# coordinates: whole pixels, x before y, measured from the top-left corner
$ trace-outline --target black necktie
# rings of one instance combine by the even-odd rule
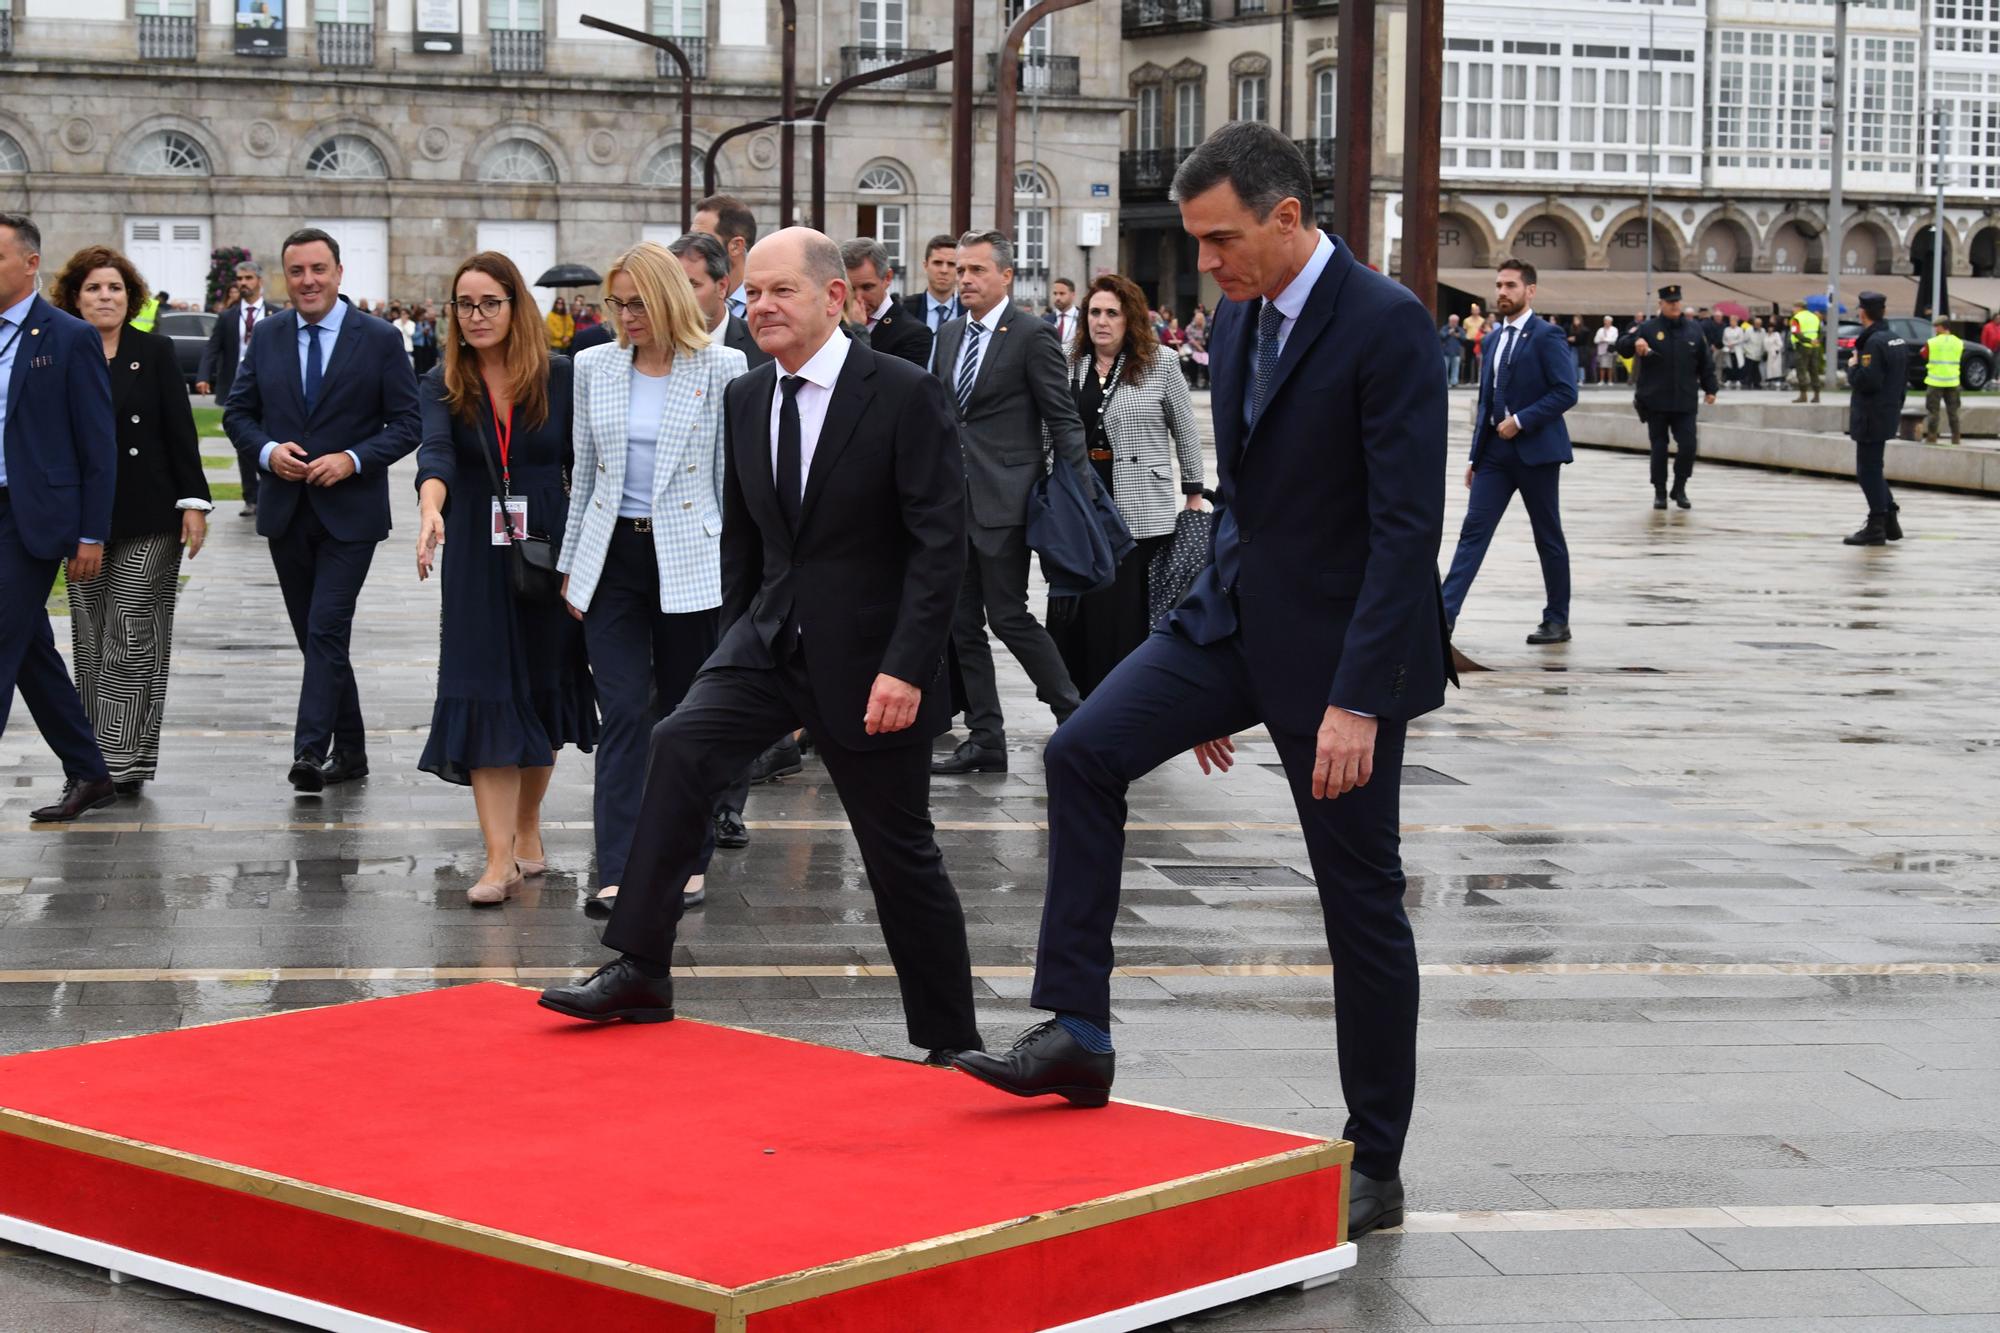
[[[796,396],[804,380],[798,376],[784,376],[780,382],[783,399],[780,410],[775,481],[780,510],[792,532],[796,534],[800,522],[802,494],[802,431]]]

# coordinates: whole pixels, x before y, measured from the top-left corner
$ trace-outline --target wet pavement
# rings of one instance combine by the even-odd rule
[[[1188,1329],[1464,1328],[1957,1333],[2000,1327],[2000,659],[2000,504],[1974,497],[1905,491],[1899,547],[1843,548],[1864,507],[1851,483],[1724,467],[1697,470],[1691,511],[1653,512],[1643,458],[1584,450],[1565,476],[1576,640],[1551,650],[1525,646],[1542,598],[1525,516],[1510,512],[1459,622],[1459,647],[1484,668],[1411,731],[1404,808],[1409,904],[1425,966],[1419,1106],[1404,1170],[1413,1212],[1404,1232],[1364,1239],[1359,1269],[1321,1292],[1273,1296],[1177,1325]],[[226,503],[182,593],[160,782],[67,830],[27,825],[60,780],[22,709],[0,745],[0,1052],[20,1051],[490,977],[538,983],[603,958],[579,904],[592,888],[589,759],[565,753],[547,805],[550,875],[498,911],[464,905],[482,858],[469,792],[415,771],[432,700],[438,585],[415,582],[409,465],[397,470],[398,530],[379,552],[355,634],[373,777],[308,799],[283,784],[298,670],[264,546]],[[1269,744],[1254,734],[1227,779],[1179,762],[1134,788],[1115,997],[1123,1095],[1314,1133],[1341,1129],[1324,937],[1295,820]],[[861,868],[822,768],[752,794],[753,846],[720,856],[677,958],[686,1013],[857,1049],[903,1054],[901,1019]],[[1011,773],[936,780],[940,840],[965,904],[988,1043],[1024,1027],[1048,815],[1037,755],[1051,722],[1006,653]],[[284,1327],[274,1322],[0,1245],[0,1331]],[[1463,510],[1462,447],[1454,445],[1448,533]]]

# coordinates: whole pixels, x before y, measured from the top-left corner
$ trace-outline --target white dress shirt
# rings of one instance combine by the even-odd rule
[[[813,459],[826,416],[832,392],[847,358],[851,340],[837,328],[797,373],[805,382],[797,389],[796,400],[800,420],[801,444],[800,471],[801,498],[810,476]],[[778,383],[774,388],[769,416],[770,450],[774,482],[777,475],[777,455],[780,418],[784,396],[781,381],[787,374],[782,365],[776,365]]]
[[[956,396],[958,380],[971,350],[972,340],[970,329],[971,322],[983,326],[985,331],[980,337],[979,355],[982,363],[991,350],[992,335],[998,328],[1009,307],[1009,301],[1003,298],[992,306],[984,316],[972,319],[969,309],[965,313],[968,319],[968,327],[962,337],[952,375],[946,387],[949,394]]]
[[[1070,347],[1075,331],[1079,312],[1073,305],[1070,309],[1055,312],[1055,328],[1060,342],[1066,353]]]
[[[1496,399],[1496,408],[1507,408],[1506,404],[1498,399],[1500,376],[1513,357],[1524,337],[1527,323],[1533,316],[1532,308],[1526,308],[1514,317],[1497,323],[1492,336],[1496,339],[1493,371]],[[1508,409],[1508,417],[1502,419],[1512,419],[1512,411]],[[1511,333],[1503,332],[1512,329]]]
[[[269,316],[270,311],[265,302],[260,298],[254,302],[243,302],[239,316],[242,326],[239,330],[238,366],[246,354],[256,322],[260,323]],[[250,315],[254,312],[255,320],[251,320]]]

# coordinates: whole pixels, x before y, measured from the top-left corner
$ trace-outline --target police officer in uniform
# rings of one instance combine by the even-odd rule
[[[1636,385],[1635,405],[1649,432],[1655,510],[1668,508],[1667,467],[1669,433],[1675,444],[1672,500],[1682,509],[1692,508],[1685,490],[1697,453],[1696,421],[1698,393],[1710,405],[1715,403],[1719,385],[1712,347],[1698,323],[1684,317],[1681,287],[1670,284],[1659,289],[1660,308],[1658,315],[1635,326],[1615,346],[1619,356],[1634,359]]]
[[[1938,442],[1941,416],[1947,418],[1953,446],[1962,443],[1960,412],[1960,378],[1965,343],[1950,331],[1948,316],[1940,314],[1933,321],[1934,335],[1925,345],[1926,369],[1925,381],[1926,391],[1925,443],[1934,444]]]
[[[1870,507],[1864,527],[1844,539],[1846,545],[1874,546],[1901,539],[1903,532],[1897,518],[1898,509],[1884,475],[1886,441],[1897,434],[1908,385],[1909,342],[1893,334],[1885,322],[1886,295],[1863,291],[1859,298],[1862,328],[1849,360],[1850,414],[1848,433],[1856,444],[1856,476]]]
[[[1821,318],[1808,308],[1805,300],[1795,301],[1795,309],[1790,321],[1790,336],[1797,376],[1798,395],[1793,402],[1806,403],[1810,392],[1810,402],[1819,403],[1824,373],[1824,349],[1820,339],[1821,331]]]

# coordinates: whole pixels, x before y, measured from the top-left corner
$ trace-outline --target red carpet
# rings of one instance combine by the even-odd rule
[[[185,1182],[140,1180],[165,1172],[195,1179],[206,1218],[181,1218],[159,1238],[202,1253],[169,1257],[207,1269],[235,1254],[266,1250],[264,1228],[297,1225],[296,1246],[313,1247],[314,1212],[330,1212],[374,1263],[407,1263],[412,1283],[457,1240],[447,1220],[558,1248],[577,1259],[541,1263],[577,1287],[630,1265],[732,1292],[791,1275],[1139,1191],[1141,1200],[1099,1223],[1079,1216],[1069,1238],[1024,1233],[1025,1248],[985,1240],[953,1258],[983,1285],[1044,1280],[1065,1252],[1086,1271],[1104,1260],[1074,1238],[1095,1229],[1120,1232],[1120,1303],[1150,1298],[1166,1266],[1197,1262],[1192,1285],[1335,1247],[1345,1145],[1116,1103],[1101,1112],[1003,1098],[962,1075],[684,1020],[667,1025],[586,1027],[541,1010],[528,990],[485,984],[0,1059],[0,1108],[95,1133],[70,1136],[0,1113],[0,1213],[64,1229],[144,1226],[125,1203],[157,1185],[165,1208]],[[748,1319],[754,1329],[881,1329],[880,1304],[899,1283],[918,1304],[964,1299],[929,1245],[919,1273],[863,1284],[821,1282],[784,1322],[778,1311]],[[400,1241],[336,1201],[325,1206],[261,1185],[263,1174],[438,1218],[401,1225]],[[1255,1179],[1157,1194],[1160,1186],[1288,1154],[1301,1155]],[[989,1309],[951,1328],[1037,1328],[1050,1311]],[[44,1189],[100,1197],[106,1219],[36,1193]],[[313,1298],[345,1304],[338,1270],[317,1277]],[[300,1291],[260,1259],[248,1280]],[[247,1170],[242,1180],[202,1164],[174,1165],[173,1153]],[[249,1214],[230,1219],[229,1190],[253,1196]],[[423,1318],[443,1320],[451,1302],[431,1292]],[[1235,1239],[1184,1234],[1207,1218]],[[514,1253],[475,1261],[512,1269]],[[99,1148],[98,1135],[144,1146]],[[1103,1283],[1102,1272],[1077,1271],[1077,1283]],[[659,1327],[745,1327],[701,1321]]]

